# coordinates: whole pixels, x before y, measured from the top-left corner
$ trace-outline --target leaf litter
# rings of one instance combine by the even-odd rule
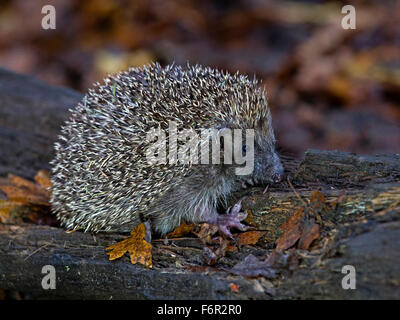
[[[18,223],[24,221],[28,221],[35,224],[56,226],[58,223],[54,215],[50,215],[50,205],[51,183],[49,173],[44,170],[40,170],[34,178],[35,182],[26,179],[19,176],[14,175],[10,173],[7,179],[3,180],[0,189],[5,195],[5,199],[0,199],[0,223]]]

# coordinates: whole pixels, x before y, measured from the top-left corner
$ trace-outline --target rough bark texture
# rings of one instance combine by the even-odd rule
[[[299,160],[284,157],[284,164],[291,182],[272,187],[264,195],[261,188],[253,188],[235,196],[246,196],[242,206],[251,212],[258,229],[267,231],[256,245],[242,247],[239,252],[229,252],[213,267],[205,266],[202,257],[202,244],[198,239],[189,237],[165,242],[153,240],[153,270],[131,264],[128,257],[109,262],[104,248],[122,239],[122,235],[99,234],[94,235],[77,232],[70,234],[59,228],[29,224],[11,225],[0,225],[0,289],[21,292],[25,298],[165,299],[247,299],[316,298],[329,299],[400,298],[400,252],[397,247],[400,242],[400,155],[361,156],[343,152],[310,150]],[[0,69],[0,177],[13,173],[30,179],[40,169],[46,169],[52,154],[52,145],[67,111],[81,98],[81,94],[65,89],[50,86],[36,80]],[[301,266],[280,275],[279,279],[249,278],[233,274],[228,270],[251,253],[260,258],[266,257],[282,232],[281,226],[297,209],[312,204],[316,189],[324,195],[323,208],[318,209],[322,233],[311,251],[299,251]],[[41,284],[43,275],[41,271],[44,265],[54,265],[57,276],[57,290],[43,290]],[[356,272],[356,290],[344,290],[341,285],[344,275],[341,271],[344,265],[354,265]],[[239,285],[239,290],[232,290],[231,283]]]
[[[66,118],[68,109],[73,107],[83,97],[80,93],[67,89],[48,85],[31,77],[16,74],[0,68],[0,144],[1,148],[0,163],[0,177],[12,173],[31,178],[40,169],[48,169],[48,163],[53,154],[53,143],[56,139],[61,125]]]

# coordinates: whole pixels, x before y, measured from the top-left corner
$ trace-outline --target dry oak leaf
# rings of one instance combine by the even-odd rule
[[[149,268],[152,268],[152,255],[151,253],[152,245],[148,243],[144,240],[145,236],[145,227],[144,222],[132,230],[131,235],[129,238],[119,242],[106,248],[106,250],[112,250],[106,253],[109,255],[109,260],[114,260],[121,257],[128,251],[130,256],[131,262],[133,264],[139,263]]]

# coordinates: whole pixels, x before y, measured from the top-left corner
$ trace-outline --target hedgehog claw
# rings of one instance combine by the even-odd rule
[[[241,223],[241,221],[247,217],[247,213],[240,211],[241,207],[241,200],[232,207],[234,208],[228,208],[226,214],[219,215],[215,223],[219,228],[220,233],[226,237],[233,239],[233,237],[230,231],[231,228],[235,228],[241,231],[245,231],[251,228]]]

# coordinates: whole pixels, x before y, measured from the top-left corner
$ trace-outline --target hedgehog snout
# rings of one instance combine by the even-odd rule
[[[274,183],[280,183],[278,182],[282,181],[283,173],[277,173],[273,174],[272,178]]]
[[[272,156],[269,157],[268,176],[270,182],[277,183],[281,182],[283,178],[284,174],[284,169],[277,153],[273,151]]]

